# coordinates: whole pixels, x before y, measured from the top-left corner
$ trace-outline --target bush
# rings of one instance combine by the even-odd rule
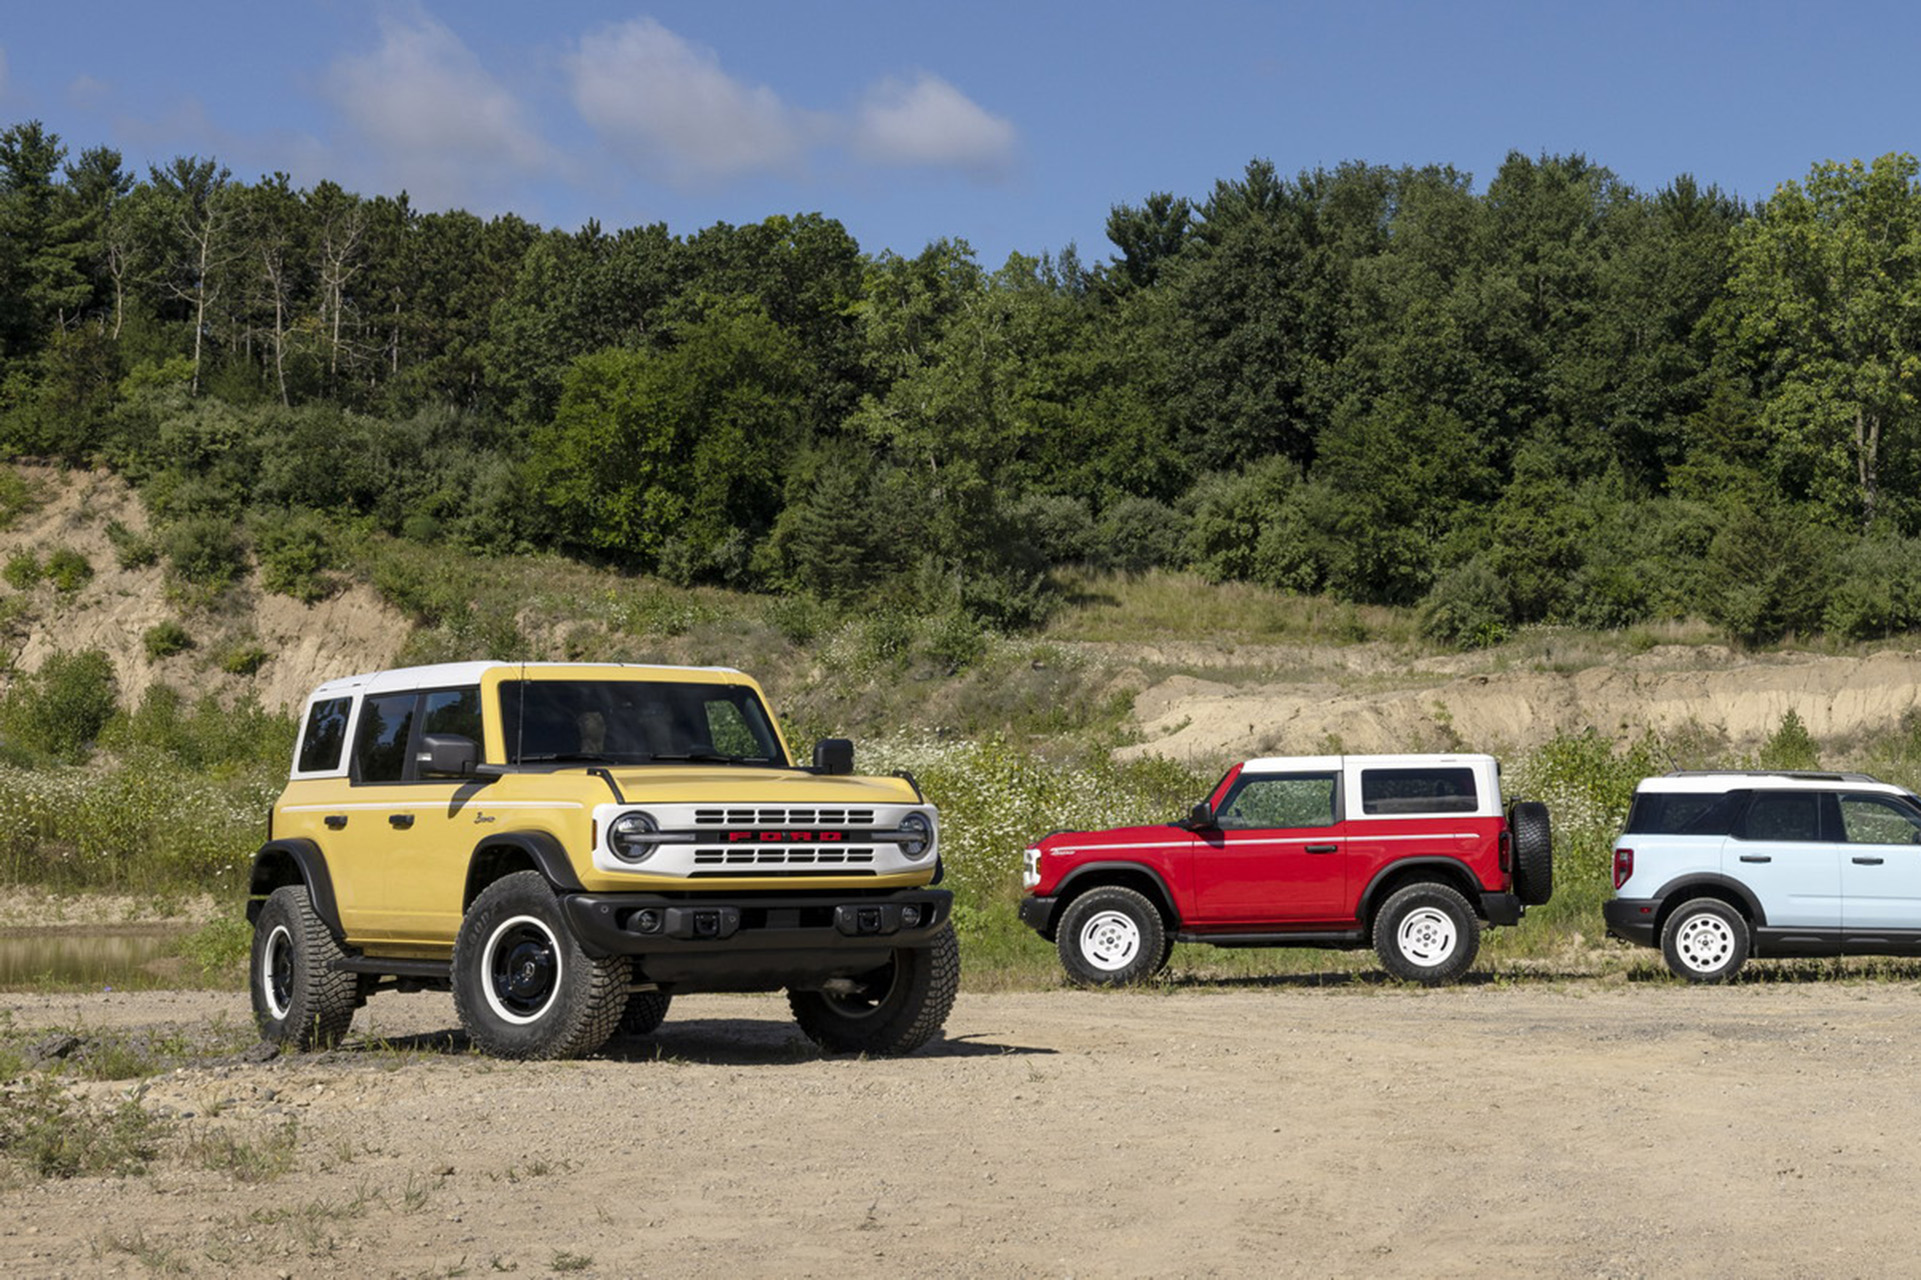
[[[1088,560],[1096,566],[1131,573],[1172,565],[1180,558],[1187,523],[1177,511],[1165,504],[1145,497],[1124,497],[1109,505],[1095,524],[1088,541]]]
[[[1711,544],[1704,579],[1704,610],[1709,620],[1723,627],[1733,639],[1751,645],[1777,642],[1790,633],[1806,633],[1820,627],[1834,588],[1834,561],[1831,536],[1796,510],[1748,508],[1733,515]]]
[[[180,622],[169,619],[147,629],[142,636],[144,648],[149,658],[156,661],[185,651],[193,647],[192,637]]]
[[[166,531],[164,539],[169,568],[184,582],[210,590],[223,589],[242,574],[246,566],[246,552],[231,521],[217,516],[195,516],[178,522]]]
[[[1921,626],[1921,540],[1884,536],[1870,537],[1850,548],[1841,559],[1839,580],[1823,614],[1826,630],[1851,640],[1864,640],[1908,632]]]
[[[1816,770],[1820,768],[1819,748],[1796,711],[1790,708],[1784,715],[1778,727],[1763,746],[1759,754],[1759,763],[1762,768],[1785,770]]]
[[[9,745],[36,754],[73,762],[83,760],[117,708],[117,685],[111,663],[103,651],[94,648],[69,654],[56,652],[33,673],[21,679],[0,702],[0,727]]]
[[[255,527],[255,542],[263,589],[312,605],[332,594],[337,586],[327,572],[337,565],[327,522],[312,512],[298,512],[261,520]]]
[[[10,556],[0,571],[0,575],[11,586],[17,590],[30,590],[44,578],[44,570],[37,554],[31,550],[21,550]]]
[[[45,576],[61,594],[72,594],[86,585],[94,575],[94,570],[85,556],[77,550],[63,547],[54,551],[49,558],[44,571]]]
[[[238,676],[253,676],[272,655],[255,641],[237,641],[216,652],[214,660],[219,669],[228,674]]]
[[[1299,482],[1299,469],[1290,459],[1279,455],[1252,465],[1238,475],[1211,473],[1200,478],[1182,501],[1192,511],[1184,546],[1185,560],[1210,581],[1247,580],[1257,577],[1257,549],[1266,530],[1280,522],[1290,494]]]
[[[105,532],[110,544],[113,548],[117,565],[124,570],[149,566],[157,562],[159,555],[158,545],[151,536],[136,532],[117,519],[107,524]]]
[[[1420,607],[1420,627],[1422,634],[1430,639],[1462,649],[1489,647],[1506,640],[1513,609],[1506,582],[1485,560],[1475,558],[1444,577]]]

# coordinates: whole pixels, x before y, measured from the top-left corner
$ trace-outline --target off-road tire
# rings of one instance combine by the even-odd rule
[[[1732,979],[1743,966],[1751,951],[1751,931],[1745,916],[1723,900],[1705,897],[1685,901],[1668,916],[1661,931],[1662,955],[1672,973],[1691,982],[1713,984]]]
[[[1171,952],[1170,940],[1158,908],[1138,891],[1116,885],[1094,888],[1073,899],[1062,913],[1056,932],[1057,949],[1068,979],[1082,986],[1121,986],[1145,981],[1161,970]]]
[[[1482,924],[1462,894],[1450,886],[1435,882],[1417,882],[1398,889],[1386,900],[1376,916],[1373,931],[1373,944],[1386,971],[1395,978],[1435,987],[1456,981],[1470,968],[1478,952]]]
[[[1512,806],[1509,823],[1514,859],[1514,890],[1520,901],[1527,906],[1544,905],[1550,900],[1553,888],[1553,862],[1551,825],[1547,807],[1539,802],[1519,801]]]
[[[250,986],[255,1019],[263,1040],[297,1050],[331,1047],[348,1032],[357,1006],[357,980],[354,974],[334,971],[333,962],[346,954],[314,909],[305,885],[288,885],[275,890],[264,903],[256,919],[250,959]]]
[[[673,997],[668,992],[634,992],[629,996],[617,1027],[618,1035],[635,1037],[647,1035],[659,1028],[667,1014]]]
[[[558,899],[539,872],[523,871],[497,879],[480,893],[466,913],[456,937],[452,962],[452,987],[456,1012],[474,1045],[491,1056],[515,1059],[553,1059],[585,1056],[601,1048],[614,1031],[626,1007],[632,964],[622,957],[590,957],[568,928]]]
[[[927,947],[897,949],[888,963],[855,979],[857,991],[789,990],[789,1006],[802,1031],[825,1051],[898,1056],[914,1052],[942,1029],[958,992],[960,966],[958,942],[951,924],[942,926]]]

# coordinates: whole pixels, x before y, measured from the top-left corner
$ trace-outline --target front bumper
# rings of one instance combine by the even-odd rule
[[[1607,935],[1641,946],[1652,947],[1658,945],[1656,930],[1660,901],[1656,899],[1615,898],[1605,901],[1602,909]]]
[[[1018,915],[1021,922],[1045,936],[1049,935],[1058,899],[1054,896],[1038,896],[1029,894],[1021,897],[1018,908]]]

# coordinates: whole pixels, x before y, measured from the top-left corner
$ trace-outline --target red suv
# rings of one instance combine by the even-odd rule
[[[1081,984],[1112,985],[1141,981],[1162,969],[1176,941],[1231,947],[1374,947],[1389,974],[1431,986],[1455,980],[1473,964],[1483,927],[1517,924],[1528,906],[1547,903],[1553,883],[1548,811],[1539,803],[1519,802],[1503,813],[1497,761],[1485,754],[1261,758],[1235,766],[1184,823],[1049,835],[1025,851],[1020,918],[1056,944],[1068,977]]]

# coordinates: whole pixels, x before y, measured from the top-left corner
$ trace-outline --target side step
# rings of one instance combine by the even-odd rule
[[[330,967],[333,971],[359,974],[445,981],[451,980],[451,965],[449,961],[349,956],[335,960]]]

